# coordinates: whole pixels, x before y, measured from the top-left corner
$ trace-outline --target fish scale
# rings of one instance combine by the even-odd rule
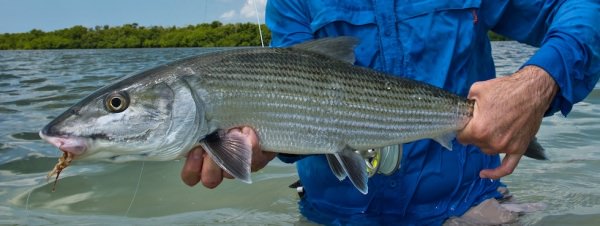
[[[357,149],[365,149],[397,143],[401,143],[463,128],[472,113],[472,107],[467,100],[435,87],[386,75],[370,70],[350,65],[344,62],[306,51],[291,49],[254,48],[241,50],[222,55],[211,63],[203,65],[196,71],[204,71],[196,79],[200,81],[190,83],[199,84],[211,94],[208,101],[215,104],[215,121],[226,122],[218,126],[228,128],[251,124],[257,131],[264,148],[295,154],[299,154],[296,146],[290,146],[300,136],[313,136],[302,134],[311,133],[324,134],[333,144],[329,148],[339,145],[348,145]],[[268,139],[269,134],[290,134],[284,139]],[[314,152],[322,152],[322,148],[314,146],[309,148]]]

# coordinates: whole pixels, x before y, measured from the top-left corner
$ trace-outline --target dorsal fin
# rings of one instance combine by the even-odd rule
[[[303,43],[297,44],[291,47],[293,49],[301,49],[310,51],[329,56],[333,58],[338,59],[354,65],[355,59],[354,49],[359,42],[360,41],[356,38],[348,36],[341,36],[339,37],[335,37],[323,38],[305,42]]]

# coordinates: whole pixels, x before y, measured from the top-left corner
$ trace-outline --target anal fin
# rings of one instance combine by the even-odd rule
[[[447,149],[451,151],[452,151],[452,142],[456,136],[455,132],[451,132],[451,133],[444,134],[438,137],[433,138],[433,140],[434,140]]]
[[[240,133],[234,131],[229,133],[224,130],[218,130],[208,135],[200,141],[200,145],[221,168],[234,177],[246,183],[251,183],[251,163],[252,149],[250,142]]]

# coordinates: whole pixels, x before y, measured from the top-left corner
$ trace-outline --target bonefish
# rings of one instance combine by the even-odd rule
[[[186,152],[197,145],[201,145],[223,169],[240,180],[250,182],[251,150],[242,137],[225,132],[232,128],[248,125],[257,131],[262,150],[293,154],[326,154],[334,174],[340,179],[348,177],[361,192],[367,193],[367,173],[364,158],[355,151],[388,147],[421,139],[434,139],[449,150],[456,131],[462,129],[472,117],[474,102],[431,85],[409,79],[396,77],[367,68],[353,65],[356,39],[347,37],[321,39],[296,45],[289,48],[242,48],[205,54],[177,61],[125,77],[94,92],[56,118],[41,130],[40,136],[65,152],[73,154],[75,159],[97,159],[118,162],[138,160],[153,161],[165,161],[185,156]],[[529,156],[545,157],[538,147],[528,151]]]

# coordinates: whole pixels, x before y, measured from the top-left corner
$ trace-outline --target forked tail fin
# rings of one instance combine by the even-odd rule
[[[528,146],[526,151],[524,155],[530,158],[532,158],[538,160],[548,160],[548,159],[545,153],[545,149],[537,142],[537,138],[534,137],[533,139]]]

